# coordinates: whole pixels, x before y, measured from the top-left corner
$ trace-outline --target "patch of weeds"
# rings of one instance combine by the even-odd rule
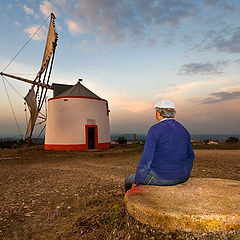
[[[110,214],[111,229],[110,238],[113,239],[114,239],[115,234],[116,230],[117,220],[119,219],[120,215],[120,206],[117,204],[113,206],[112,209],[111,213]]]

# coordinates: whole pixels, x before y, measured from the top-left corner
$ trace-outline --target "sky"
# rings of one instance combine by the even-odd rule
[[[191,134],[240,134],[240,0],[112,0],[2,0],[0,4],[0,72],[13,73],[33,80],[41,65],[48,25],[48,21],[44,26],[6,69],[7,65],[49,15],[52,11],[56,16],[56,28],[59,38],[51,80],[52,83],[75,84],[79,78],[83,79],[82,84],[102,98],[108,100],[110,108],[110,125],[111,133],[139,133],[146,134],[151,125],[156,124],[154,104],[163,99],[170,99],[175,102],[177,114],[176,119],[186,127]],[[26,121],[23,98],[28,91],[30,85],[9,79],[5,83],[20,129],[24,132]],[[0,80],[0,136],[18,133],[2,78]],[[48,97],[52,96],[50,91]]]

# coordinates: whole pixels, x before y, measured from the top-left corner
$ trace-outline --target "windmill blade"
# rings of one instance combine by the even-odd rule
[[[57,45],[58,35],[55,31],[55,17],[53,13],[51,13],[51,17],[49,25],[49,29],[46,42],[42,61],[40,69],[37,74],[34,80],[30,80],[9,74],[1,72],[0,71],[0,75],[10,77],[14,79],[26,82],[32,84],[31,88],[25,98],[30,112],[30,117],[24,138],[24,139],[32,137],[33,130],[39,115],[45,99],[47,90],[49,89],[53,89],[53,87],[49,85],[48,86],[49,82],[54,59],[55,51]],[[30,40],[29,40],[13,59],[7,66],[4,71],[9,65],[22,50],[26,46]],[[35,86],[37,86],[37,92],[34,91]],[[48,66],[51,61],[50,68],[48,71]],[[37,96],[39,96],[39,101],[37,101]],[[48,20],[46,19],[41,26]],[[36,33],[30,38],[32,39]],[[44,75],[43,79],[40,78]],[[45,83],[45,79],[47,80]],[[36,32],[40,29],[39,28]]]
[[[29,93],[31,92],[31,94],[29,94],[29,103],[27,102],[28,104],[31,116],[28,126],[26,131],[25,138],[29,135],[30,139],[31,138],[33,130],[37,120],[39,112],[40,112],[46,95],[47,89],[42,86],[44,85],[48,85],[50,78],[54,57],[55,51],[57,44],[58,36],[56,32],[55,31],[55,18],[54,14],[51,14],[51,19],[50,21],[48,34],[46,42],[45,49],[42,61],[41,67],[36,77]],[[39,85],[38,86],[36,94],[34,93],[34,89],[35,85]],[[48,67],[51,59],[51,64],[50,69],[48,72]],[[39,100],[37,104],[37,101],[37,96],[39,96]],[[44,73],[43,79],[41,81],[41,77]],[[47,76],[47,83],[45,84],[45,80]],[[33,100],[34,95],[35,95],[35,100]],[[33,96],[32,91],[34,94]]]
[[[31,137],[33,131],[38,115],[38,109],[36,100],[36,96],[35,94],[34,89],[30,89],[28,93],[25,98],[26,101],[30,112],[30,117],[27,128],[25,134],[24,139],[25,139],[29,136]]]

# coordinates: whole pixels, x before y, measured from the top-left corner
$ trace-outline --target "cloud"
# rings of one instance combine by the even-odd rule
[[[66,17],[65,20],[69,32],[74,35],[81,34],[90,34],[94,35],[96,39],[99,39],[99,43],[107,43],[119,44],[123,42],[127,39],[136,42],[145,42],[151,47],[159,43],[164,44],[171,45],[187,36],[187,44],[195,46],[199,49],[207,50],[211,49],[231,53],[239,52],[239,35],[237,31],[234,27],[239,26],[237,21],[239,12],[239,5],[234,3],[232,7],[224,0],[204,0],[203,4],[197,1],[185,0],[144,0],[134,0],[130,1],[122,0],[99,0],[95,1],[83,0],[45,0],[41,5],[41,10],[47,16],[50,11],[45,12],[50,6],[53,8],[59,7]],[[226,11],[226,9],[231,9],[231,11]],[[211,35],[208,34],[212,31]]]
[[[163,1],[156,1],[152,0],[148,1],[135,1],[137,12],[138,10],[139,17],[141,14],[143,22],[150,24],[166,24],[169,26],[177,27],[177,26],[181,21],[185,19],[193,16],[197,14],[197,9],[194,4],[193,5],[191,1],[187,1],[179,0],[180,1],[172,0],[167,1],[161,0]]]
[[[201,34],[203,36],[195,36],[201,40],[195,43],[194,43],[190,50],[208,50],[206,51],[213,50],[217,50],[217,51],[226,53],[231,54],[239,54],[240,52],[240,27],[233,27],[223,22],[219,22],[219,27],[216,22],[211,28],[210,28],[206,26],[206,32]],[[191,41],[191,36],[189,40],[187,41]]]
[[[212,51],[222,52],[230,54],[235,54],[240,52],[240,43],[239,39],[240,35],[239,18],[240,4],[234,1],[216,0],[203,0],[198,7],[199,12],[197,16],[190,19],[190,24],[187,26],[189,30],[185,31],[183,28],[183,34],[180,35],[180,39],[184,39],[186,44],[190,47],[190,50],[195,51]],[[187,35],[187,39],[183,38]]]
[[[227,82],[226,79],[222,80],[223,79],[216,79],[218,80],[213,80],[203,81],[193,82],[180,85],[172,86],[168,89],[163,90],[162,92],[155,95],[155,99],[162,99],[167,98],[178,101],[179,102],[195,103],[199,103],[203,97],[207,95],[211,92],[216,91],[216,86],[219,86],[220,91],[238,91],[238,90],[237,86],[233,87],[224,88],[220,88],[220,86],[224,86]]]
[[[113,110],[117,112],[117,116],[119,114],[128,114],[128,116],[133,116],[141,114],[145,114],[148,110],[153,111],[153,106],[154,104],[150,101],[152,100],[137,97],[128,94],[125,90],[120,87],[116,89],[116,87],[112,88],[108,85],[102,85],[98,77],[98,81],[97,82],[94,76],[94,82],[89,79],[88,79],[86,87],[93,90],[98,96],[107,96],[107,100],[109,101],[111,113]],[[124,115],[120,117],[124,119]]]
[[[133,114],[138,114],[143,113],[148,110],[153,109],[153,105],[151,101],[134,98],[131,98],[126,95],[126,93],[116,92],[111,90],[107,90],[109,91],[108,94],[106,94],[108,97],[109,101],[114,108],[120,110],[125,110]]]
[[[37,29],[40,27],[38,26],[31,26],[31,27],[24,29],[24,32],[28,33],[30,38],[34,33],[35,34],[34,36],[33,39],[36,40],[41,41],[45,39],[45,30],[43,28],[39,29],[39,30]],[[36,33],[36,35],[35,33],[37,30],[39,31]]]
[[[157,1],[153,0],[145,1],[141,1],[135,0],[130,2],[123,0],[116,1],[114,0],[100,0],[96,1],[82,0],[77,0],[69,4],[63,0],[59,1],[55,0],[56,3],[66,15],[70,16],[66,22],[70,33],[74,34],[91,33],[103,41],[107,39],[116,44],[122,43],[125,39],[130,39],[134,41],[141,41],[145,40],[147,43],[149,39],[151,39],[150,43],[156,42],[154,40],[160,36],[154,33],[161,31],[160,30],[163,26],[175,28],[183,21],[195,15],[196,15],[197,9],[191,2],[190,0],[171,0],[167,1],[163,0]]]
[[[143,112],[152,108],[153,108],[153,105],[150,103],[146,101],[138,100],[132,99],[134,100],[121,101],[120,105],[120,109],[121,108],[125,110],[127,110],[132,113],[138,113],[136,114]]]
[[[219,3],[223,1],[221,0],[203,0],[203,5],[206,7],[213,7]]]
[[[240,59],[238,59],[234,61],[237,63],[240,63]]]
[[[80,41],[82,42],[76,47],[81,49],[89,52],[97,50],[97,49],[94,44],[89,41],[85,40]]]
[[[115,43],[122,42],[128,34],[132,36],[141,35],[142,27],[138,20],[136,20],[131,8],[130,5],[123,1],[106,1],[102,0],[96,1],[92,1],[80,0],[74,5],[74,9],[72,9],[72,19],[67,20],[66,22],[70,33],[74,34],[91,33],[96,34],[99,38],[103,39],[106,37],[110,39]]]
[[[240,86],[238,81],[238,77],[232,79],[230,78],[226,79],[225,77],[220,79],[205,81],[201,81],[189,83],[181,85],[173,86],[168,89],[166,89],[161,93],[158,94],[154,97],[157,99],[162,99],[167,98],[171,99],[177,103],[178,107],[183,106],[188,109],[193,109],[190,111],[196,112],[196,109],[200,109],[204,110],[207,104],[212,104],[221,102],[225,102],[231,100],[240,99]],[[230,108],[237,107],[231,104],[225,103],[226,107]],[[237,85],[230,86],[225,84],[235,81]],[[212,105],[208,107],[212,108]],[[183,114],[186,115],[186,113]]]
[[[206,98],[201,101],[201,104],[208,104],[217,103],[225,101],[232,100],[240,98],[240,91],[232,92],[228,92],[222,91],[224,92],[220,92],[212,93],[210,95],[211,97]]]
[[[69,32],[72,34],[84,33],[85,32],[84,29],[82,29],[78,23],[72,20],[66,20],[66,23],[68,27]]]
[[[31,15],[35,14],[34,13],[34,10],[32,8],[28,8],[25,4],[23,7],[23,8],[26,14]]]
[[[52,12],[53,13],[57,16],[59,15],[59,12],[57,8],[51,3],[47,0],[44,0],[42,4],[40,4],[40,10],[45,16],[49,16]]]
[[[71,6],[77,3],[76,2],[75,0],[53,0],[55,4],[59,6],[60,8],[65,10],[66,12],[70,12],[72,11],[72,7]]]
[[[240,28],[234,28],[229,34],[229,31],[226,32],[226,35],[222,36],[224,35],[218,33],[212,41],[212,42],[208,44],[209,45],[205,47],[208,49],[211,48],[215,48],[220,51],[222,52],[233,53],[240,53]]]
[[[17,21],[16,21],[13,23],[17,26],[21,26],[21,24]]]
[[[206,8],[212,8],[221,7],[225,10],[232,11],[234,11],[234,6],[230,5],[229,4],[230,0],[229,2],[222,0],[203,0],[203,6]]]
[[[229,100],[234,100],[239,98],[240,96],[240,85],[235,85],[237,86],[229,86],[220,88],[220,91],[216,92],[208,93],[207,94],[209,97],[202,98],[204,97],[198,96],[191,97],[188,99],[186,99],[188,102],[199,105],[204,104],[210,104],[228,101]],[[195,88],[191,88],[191,92],[192,91],[198,86],[193,87]],[[219,85],[216,81],[215,84],[215,85]],[[200,84],[198,88],[199,89],[201,89]],[[205,88],[207,84],[208,86],[208,83],[206,83]],[[185,88],[186,91],[186,87],[182,87]],[[214,83],[214,82],[215,81],[211,82]]]
[[[206,63],[190,63],[182,65],[179,71],[179,74],[182,75],[189,75],[189,76],[197,74],[204,75],[215,74],[219,74],[223,73],[222,68],[228,65],[228,61],[218,61],[217,63],[213,64],[208,62]]]

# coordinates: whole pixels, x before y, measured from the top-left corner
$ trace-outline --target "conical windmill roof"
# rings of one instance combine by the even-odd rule
[[[73,96],[86,97],[101,98],[88,89],[81,84],[79,80],[77,83],[77,84],[69,88],[60,94],[56,96],[59,97],[66,97]]]

